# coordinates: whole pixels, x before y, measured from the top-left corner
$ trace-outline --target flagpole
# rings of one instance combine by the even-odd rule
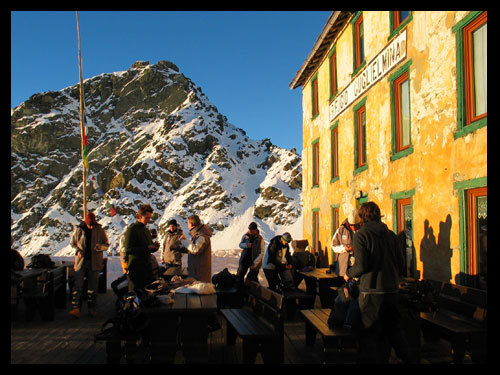
[[[83,80],[82,72],[81,55],[81,48],[80,33],[79,18],[78,11],[76,11],[77,28],[78,36],[78,50],[79,70],[80,88],[79,86],[80,102],[80,121],[81,143],[81,153],[83,165],[83,219],[84,221],[87,214],[87,196],[86,192],[87,168],[86,161],[87,157],[86,152],[86,137],[84,123],[84,103]]]

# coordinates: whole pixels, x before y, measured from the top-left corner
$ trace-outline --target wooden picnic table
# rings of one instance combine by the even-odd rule
[[[333,294],[329,287],[337,287],[344,283],[344,279],[338,276],[335,272],[327,273],[330,269],[328,268],[316,268],[310,271],[299,271],[300,274],[306,277],[306,292],[316,296],[318,288],[319,292],[320,302],[322,308],[332,308],[333,306],[334,292]]]
[[[174,303],[151,307],[144,307],[140,308],[148,318],[148,336],[150,344],[151,361],[154,363],[165,362],[173,363],[178,343],[182,349],[186,362],[208,362],[208,323],[209,317],[217,313],[217,294],[202,295],[198,294],[185,294],[177,293],[173,295]]]
[[[29,268],[19,271],[13,271],[11,279],[11,318],[16,319],[18,299],[22,298],[26,307],[26,320],[32,320],[38,306],[44,320],[53,320],[55,307],[65,308],[66,304],[66,274],[63,266],[57,264],[53,267],[49,268]]]

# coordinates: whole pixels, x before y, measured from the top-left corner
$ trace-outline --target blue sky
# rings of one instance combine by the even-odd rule
[[[329,16],[328,11],[79,11],[82,51],[83,79],[101,74],[127,70],[135,61],[144,60],[155,63],[161,60],[169,60],[176,64],[181,72],[197,84],[229,122],[245,130],[248,136],[254,140],[270,138],[272,143],[283,148],[302,150],[302,88],[290,90],[289,84],[307,57]],[[15,107],[37,92],[57,90],[79,83],[76,13],[72,11],[12,11],[11,16],[11,108]]]

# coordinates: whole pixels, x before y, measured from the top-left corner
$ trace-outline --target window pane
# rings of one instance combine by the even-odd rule
[[[401,101],[400,105],[401,105],[400,111],[401,115],[401,147],[407,147],[410,143],[410,111],[409,88],[409,82],[410,81],[406,80],[401,83]]]
[[[364,33],[363,20],[359,25],[359,37],[360,51],[360,55],[359,60],[361,64],[364,60]]]
[[[479,116],[487,112],[487,24],[485,24],[473,32],[473,42],[474,74],[475,104],[475,116]]]
[[[400,11],[398,12],[399,14],[399,23],[401,23],[409,16],[410,12],[411,11]]]
[[[361,115],[361,134],[362,138],[361,140],[362,142],[361,165],[364,165],[366,162],[366,111],[363,111]]]

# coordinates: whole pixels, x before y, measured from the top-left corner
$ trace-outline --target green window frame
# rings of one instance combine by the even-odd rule
[[[353,109],[354,113],[354,170],[353,175],[356,175],[368,169],[368,163],[366,151],[367,140],[366,137],[366,122],[364,126],[365,127],[364,138],[363,134],[359,134],[359,130],[363,125],[359,123],[358,119],[360,110],[364,110],[365,114],[365,123],[366,121],[366,105],[367,97],[364,97],[361,101],[356,104]],[[364,157],[365,163],[363,164],[359,163],[360,157],[359,158],[360,148],[359,141],[360,137],[362,139],[361,152],[364,152]]]
[[[413,153],[414,149],[411,140],[411,95],[408,91],[409,119],[409,144],[403,148],[400,147],[398,140],[401,128],[401,122],[399,114],[398,116],[399,107],[401,103],[401,99],[400,95],[397,95],[397,88],[398,80],[406,74],[408,83],[409,91],[411,86],[410,69],[413,60],[410,59],[394,73],[389,76],[388,80],[390,88],[391,108],[391,128],[392,150],[392,154],[389,160],[394,161]]]
[[[401,21],[398,16],[397,13],[400,11],[391,11],[389,12],[390,24],[390,33],[388,39],[389,40],[393,38],[394,36],[398,35],[401,30],[410,22],[412,21],[413,17],[413,12],[411,11],[409,12],[409,16],[405,18],[405,19]]]
[[[475,121],[468,123],[467,116],[468,118],[466,100],[467,102],[466,76],[467,72],[466,65],[466,50],[465,46],[466,28],[479,17],[484,15],[487,12],[479,11],[475,11],[469,13],[465,18],[452,27],[452,31],[456,34],[456,63],[457,85],[457,129],[454,133],[454,140],[477,130],[487,125],[487,115]]]
[[[313,228],[312,233],[313,237],[312,241],[312,245],[314,253],[317,253],[319,250],[318,244],[319,242],[319,213],[320,209],[315,207],[312,211],[312,224]]]
[[[352,30],[353,38],[353,72],[351,77],[354,77],[366,64],[366,55],[364,45],[364,28],[363,13],[362,11],[358,11],[351,21]]]
[[[338,142],[338,126],[339,122],[338,120],[330,127],[331,149],[331,178],[330,183],[333,183],[339,180],[339,173]]]
[[[319,142],[320,138],[316,138],[312,143],[312,188],[315,188],[319,187],[319,156],[320,158],[319,151]]]
[[[469,239],[470,235],[469,220],[469,209],[468,211],[469,204],[467,197],[468,190],[478,188],[487,187],[487,176],[479,178],[456,182],[454,182],[454,188],[458,193],[459,203],[458,201],[459,209],[459,220],[460,242],[460,277],[457,283],[463,285],[473,286],[469,274],[470,270],[469,263],[470,252],[469,251]]]
[[[394,193],[390,193],[390,197],[393,202],[392,209],[393,207],[393,230],[397,235],[398,227],[398,201],[404,199],[411,198],[411,203],[412,211],[413,213],[413,197],[415,194],[415,189],[411,189],[411,190]],[[412,226],[412,238],[414,238],[413,233],[414,228]]]
[[[337,77],[338,79],[337,68],[336,48],[336,44],[335,43],[329,55],[329,74],[330,80],[329,78],[330,90],[330,102],[334,99],[338,92],[338,82]]]
[[[311,89],[312,109],[312,120],[314,120],[319,114],[319,102],[318,73],[316,73],[313,77],[311,81]]]

